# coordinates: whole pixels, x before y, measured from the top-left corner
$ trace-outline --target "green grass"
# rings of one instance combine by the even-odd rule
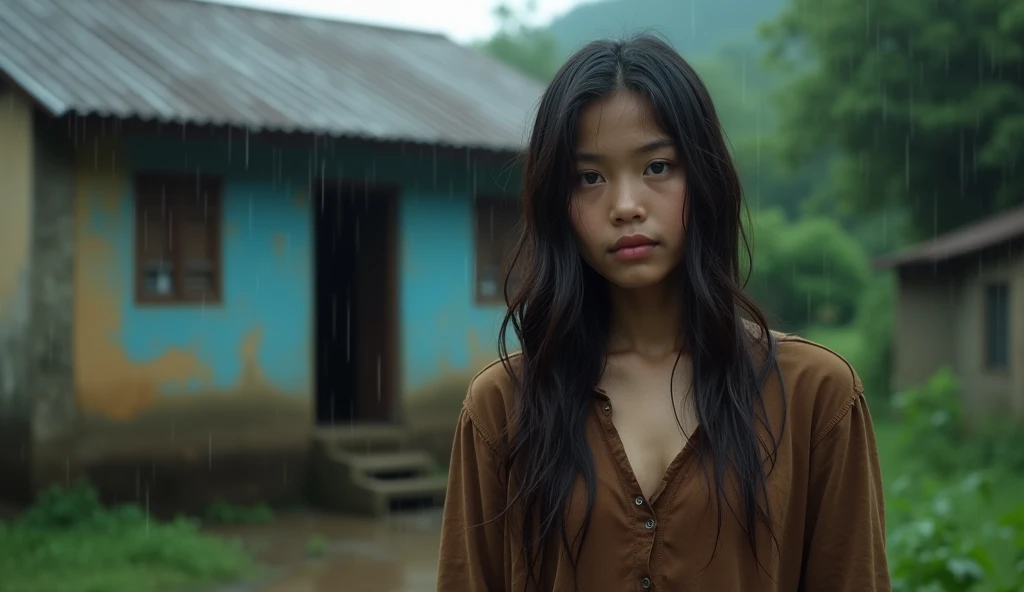
[[[137,505],[105,510],[99,503],[91,490],[81,487],[65,491],[53,490],[45,494],[37,505],[13,522],[0,524],[0,572],[4,590],[14,592],[171,592],[258,575],[259,570],[251,558],[240,546],[201,532],[197,523],[183,518],[170,522],[150,520]]]
[[[813,327],[799,333],[802,337],[828,347],[843,357],[855,368],[859,368],[864,358],[864,341],[861,333],[854,327]]]

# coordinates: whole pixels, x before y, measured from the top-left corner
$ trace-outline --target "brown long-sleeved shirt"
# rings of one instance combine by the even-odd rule
[[[596,389],[587,434],[597,473],[595,507],[579,561],[578,582],[581,592],[672,591],[878,592],[891,590],[885,551],[885,528],[881,478],[872,424],[858,375],[842,358],[823,347],[793,336],[781,336],[778,355],[787,404],[785,427],[767,490],[777,546],[768,535],[759,535],[758,568],[743,526],[725,506],[715,551],[719,508],[696,455],[689,446],[669,467],[656,494],[644,499],[612,421],[611,402]],[[513,517],[495,519],[515,493],[515,482],[500,463],[509,440],[505,431],[512,409],[514,388],[503,366],[496,362],[480,372],[470,385],[455,437],[441,539],[438,590],[444,592],[525,591],[528,580],[516,542],[521,525]],[[542,591],[573,591],[572,559],[555,543],[539,561]],[[774,377],[766,386],[766,405],[773,430],[781,425],[782,388]],[[570,538],[579,530],[585,504],[572,503],[566,519]],[[573,499],[586,500],[581,479]]]

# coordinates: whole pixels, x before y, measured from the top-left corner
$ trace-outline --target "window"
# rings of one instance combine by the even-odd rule
[[[219,303],[221,296],[221,188],[218,180],[187,175],[141,175],[136,180],[135,217],[136,301],[142,303]]]
[[[520,215],[518,200],[509,198],[480,198],[475,201],[476,215],[476,253],[475,298],[479,304],[504,304],[504,273],[511,258],[515,239],[515,229],[519,221]],[[512,284],[515,285],[516,275],[513,273]]]
[[[1009,366],[1009,339],[1010,335],[1009,302],[1009,286],[1006,282],[987,286],[985,293],[985,327],[985,366],[991,370],[1006,370]]]

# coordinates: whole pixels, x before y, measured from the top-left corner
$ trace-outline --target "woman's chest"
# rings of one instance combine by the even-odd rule
[[[642,489],[624,445],[612,421],[594,421],[587,434],[595,463],[594,500],[579,561],[580,586],[584,590],[643,589],[648,580],[654,590],[735,589],[793,590],[798,582],[804,537],[807,490],[807,465],[789,442],[781,441],[772,466],[767,466],[767,495],[757,501],[765,516],[755,519],[757,536],[751,545],[743,500],[737,493],[736,480],[727,473],[719,492],[713,469],[704,465],[698,449],[688,449],[669,463],[657,486],[657,496],[649,497]],[[566,511],[566,527],[570,541],[583,531],[588,487],[580,477]],[[560,551],[553,576],[560,582],[571,565],[570,558]],[[766,529],[764,520],[773,525],[771,531]]]

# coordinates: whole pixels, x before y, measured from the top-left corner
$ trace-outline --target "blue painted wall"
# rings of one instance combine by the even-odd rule
[[[500,192],[514,176],[499,165],[479,165],[468,152],[442,158],[430,147],[385,147],[376,152],[328,141],[313,147],[278,147],[249,141],[239,132],[227,143],[169,132],[161,137],[122,137],[91,150],[79,148],[76,205],[79,252],[76,256],[76,319],[89,319],[76,327],[76,378],[80,399],[88,408],[126,417],[123,400],[240,391],[257,386],[279,393],[302,396],[312,393],[314,363],[312,214],[308,198],[311,179],[323,176],[399,184],[400,277],[399,290],[401,381],[404,397],[413,398],[452,377],[461,382],[496,355],[495,336],[503,307],[478,307],[473,300],[474,245],[473,195]],[[216,306],[136,306],[133,288],[133,175],[141,171],[216,174],[223,178],[223,301]]]
[[[194,393],[214,394],[258,390],[287,395],[308,395],[312,388],[312,287],[311,214],[306,186],[275,180],[269,172],[247,169],[242,156],[240,164],[205,143],[155,138],[122,138],[91,155],[79,150],[76,201],[78,241],[76,291],[76,372],[80,400],[86,408],[121,417],[133,414],[124,407],[131,400],[134,413],[143,410],[161,396]],[[139,305],[134,298],[134,174],[140,172],[199,172],[222,175],[222,301],[209,305]]]
[[[475,232],[474,205],[469,195],[447,196],[427,195],[409,195],[402,203],[400,220],[403,283],[401,303],[405,384],[408,397],[427,396],[423,391],[448,379],[465,382],[468,373],[474,373],[497,356],[496,338],[504,306],[478,306],[474,300],[475,263],[474,254]]]

